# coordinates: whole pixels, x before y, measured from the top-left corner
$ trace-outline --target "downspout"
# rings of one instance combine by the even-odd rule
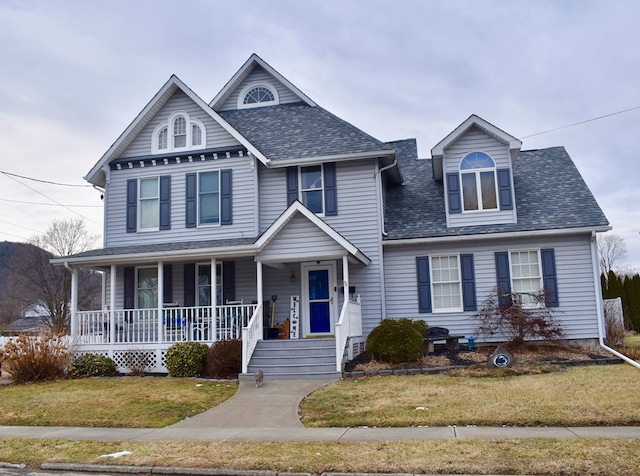
[[[599,342],[600,346],[617,357],[623,360],[637,368],[640,369],[640,363],[637,362],[630,358],[607,346],[604,341],[604,321],[603,302],[598,263],[598,256],[596,236],[595,231],[592,232],[591,241],[592,257],[594,281],[596,292]]]

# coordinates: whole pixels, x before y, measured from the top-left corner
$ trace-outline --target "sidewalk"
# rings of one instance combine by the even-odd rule
[[[305,397],[317,389],[328,384],[334,380],[281,380],[277,381],[265,381],[258,389],[251,381],[241,381],[237,394],[222,404],[203,413],[162,429],[134,428],[130,429],[114,428],[36,427],[12,426],[0,426],[0,437],[116,440],[161,441],[179,440],[190,441],[353,441],[428,440],[482,438],[490,439],[535,438],[640,438],[640,427],[480,427],[468,426],[390,428],[304,428],[298,417],[298,406]]]

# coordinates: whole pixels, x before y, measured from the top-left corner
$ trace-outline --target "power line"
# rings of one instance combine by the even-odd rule
[[[5,223],[9,225],[14,226],[28,230],[36,233],[40,233],[40,231],[30,228],[20,225],[3,220],[0,219],[0,222]]]
[[[41,192],[26,184],[21,182],[16,178],[12,176],[7,176],[10,178],[20,184],[39,194],[58,205],[79,216],[82,218],[101,226],[101,224],[93,220],[62,204]]]
[[[92,187],[91,185],[79,184],[69,184],[51,181],[39,179],[12,173],[0,170],[0,173],[5,175],[42,183],[54,185],[70,187]]]
[[[590,119],[559,127],[545,131],[536,133],[521,137],[518,139],[524,139],[544,134],[579,125],[591,122],[605,118],[621,114],[635,110],[640,109],[640,106],[636,106],[631,108],[616,112],[600,116]]]
[[[7,199],[0,198],[0,201],[6,202],[37,205],[48,206],[61,206],[81,208],[102,208],[102,205],[75,205],[71,204],[59,205],[55,203],[48,203],[40,202],[26,201]]]

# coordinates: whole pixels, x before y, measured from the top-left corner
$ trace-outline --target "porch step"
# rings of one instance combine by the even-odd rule
[[[263,370],[264,378],[269,380],[290,379],[324,379],[339,378],[342,374],[336,371],[335,339],[331,338],[321,339],[282,339],[259,341],[254,352],[248,367],[248,373],[239,375],[242,380],[253,380],[256,370]]]

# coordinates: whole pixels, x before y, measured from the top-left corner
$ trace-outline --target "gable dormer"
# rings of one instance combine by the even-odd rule
[[[224,111],[272,106],[283,104],[302,102],[310,106],[316,105],[312,100],[285,78],[258,56],[254,53],[211,102],[210,107],[216,111]]]
[[[447,227],[472,226],[517,223],[517,214],[513,183],[513,166],[522,144],[519,140],[477,116],[473,114],[432,149],[434,179],[443,183],[446,198],[445,202],[447,223]]]

